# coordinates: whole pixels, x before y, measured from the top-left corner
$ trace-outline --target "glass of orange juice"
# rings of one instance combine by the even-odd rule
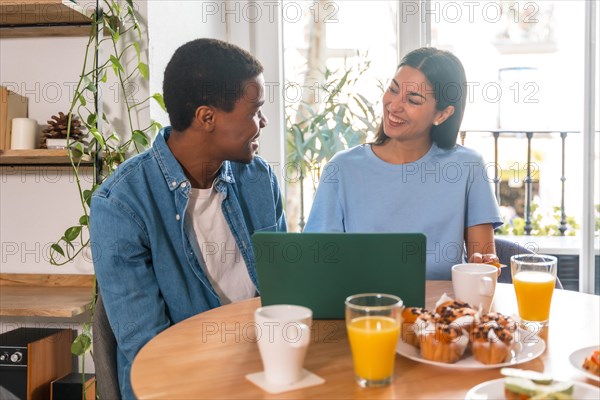
[[[547,325],[549,318],[551,301],[556,281],[557,271],[557,258],[553,256],[533,254],[519,254],[511,257],[511,268],[513,283],[517,299],[519,314],[522,324],[526,325],[530,322],[543,326]]]
[[[394,369],[396,346],[400,331],[403,302],[399,297],[387,294],[359,294],[348,297],[345,302],[346,308],[346,325],[352,353],[356,380],[361,387],[371,387],[384,386],[391,383]]]

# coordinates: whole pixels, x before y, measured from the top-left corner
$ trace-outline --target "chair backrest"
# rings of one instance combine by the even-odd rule
[[[93,340],[94,361],[96,377],[96,389],[100,400],[118,400],[121,398],[120,394],[117,371],[116,353],[117,345],[113,332],[108,320],[101,296],[98,295],[93,317],[94,341]]]
[[[498,237],[495,237],[495,243],[496,253],[501,264],[509,266],[503,270],[497,282],[506,283],[512,283],[512,276],[510,270],[510,259],[513,255],[520,254],[532,254],[532,251],[522,246],[518,243],[510,240]],[[557,276],[555,288],[563,289],[562,284]]]

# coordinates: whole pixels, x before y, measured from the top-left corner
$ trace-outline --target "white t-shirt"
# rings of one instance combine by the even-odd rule
[[[224,216],[221,208],[224,194],[217,191],[212,188],[208,189],[190,189],[189,203],[186,212],[186,228],[197,255],[202,255],[204,259],[205,271],[214,289],[221,299],[221,303],[225,304],[254,297],[256,293],[256,288],[250,277],[243,257]]]

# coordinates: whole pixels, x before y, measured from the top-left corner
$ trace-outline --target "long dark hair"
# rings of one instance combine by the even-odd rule
[[[462,64],[458,58],[450,52],[430,47],[424,47],[412,51],[403,58],[396,70],[405,65],[420,70],[425,76],[432,88],[436,102],[436,109],[442,111],[451,104],[455,109],[453,115],[437,126],[432,126],[430,133],[431,140],[440,148],[449,149],[453,148],[456,144],[459,129],[463,118],[466,101],[466,75]],[[379,145],[384,143],[390,138],[385,134],[382,121],[377,131],[373,144]]]

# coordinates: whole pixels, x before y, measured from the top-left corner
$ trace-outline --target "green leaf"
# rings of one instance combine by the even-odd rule
[[[145,80],[148,80],[149,78],[149,69],[147,64],[142,62],[141,61],[138,65],[138,68],[142,76]]]
[[[117,15],[108,16],[107,21],[107,26],[110,31],[113,38],[113,40],[116,34],[118,39],[114,41],[118,41],[120,22],[118,16],[116,16],[120,13],[120,7],[115,2],[115,12]]]
[[[83,196],[84,200],[89,208],[89,205],[90,207],[92,195],[92,191],[90,190],[84,190],[83,192]]]
[[[163,110],[164,111],[166,111],[166,108],[163,97],[160,93],[156,93],[151,96],[160,106]]]
[[[119,75],[119,72],[124,72],[124,69],[120,62],[114,55],[110,55],[110,58],[109,58],[112,65],[114,71],[117,76]]]
[[[85,153],[83,143],[79,142],[80,141],[75,141],[70,144],[70,150],[75,158],[80,157]]]
[[[84,215],[80,217],[79,221],[80,225],[85,226],[87,226],[89,223],[89,217],[86,215]]]
[[[101,147],[105,145],[105,143],[104,139],[101,133],[95,128],[91,128],[90,131],[90,132],[97,141]]]
[[[89,114],[87,118],[87,124],[90,126],[94,126],[96,123],[97,118],[96,114]]]
[[[72,226],[65,231],[64,235],[65,239],[67,242],[71,242],[76,239],[79,235],[81,231],[81,226]]]
[[[115,132],[112,132],[105,140],[105,142],[111,142],[109,141],[119,142],[119,138]]]
[[[79,101],[82,106],[86,106],[87,103],[83,95],[80,93],[78,96]]]
[[[59,244],[55,243],[51,245],[51,249],[58,253],[64,257],[65,255],[63,250]]]
[[[163,128],[162,124],[156,121],[154,121],[151,126],[151,131],[155,134]]]
[[[148,147],[149,145],[149,141],[145,134],[143,132],[139,130],[134,130],[132,136],[132,140],[137,143],[144,147]]]
[[[92,340],[91,337],[86,334],[80,334],[76,338],[71,345],[71,351],[74,355],[81,356],[91,349]]]
[[[107,75],[106,70],[100,79],[102,83],[106,83],[107,81]]]
[[[140,47],[139,42],[134,42],[133,45],[136,51],[137,55],[138,62],[140,62]]]
[[[115,32],[114,31],[110,24],[110,17],[107,16],[105,19],[104,24],[104,28],[113,36]]]
[[[98,90],[97,89],[93,82],[87,76],[83,76],[83,81],[87,90],[89,90],[94,93]]]

